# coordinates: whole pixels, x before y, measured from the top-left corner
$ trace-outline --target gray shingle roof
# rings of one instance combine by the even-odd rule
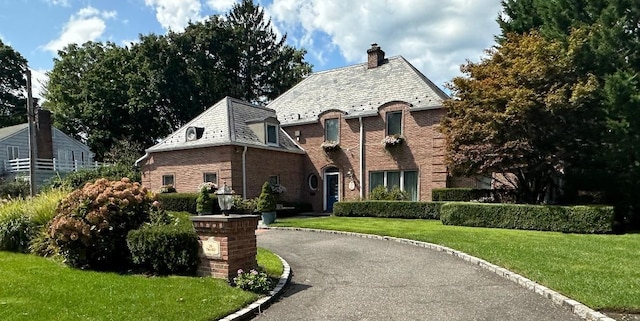
[[[2,128],[0,128],[0,140],[2,140],[19,132],[24,129],[28,128],[28,123],[23,123],[25,124],[20,124]]]
[[[317,121],[320,113],[332,109],[343,111],[348,118],[353,117],[375,115],[382,104],[393,101],[403,101],[411,104],[410,109],[415,110],[437,108],[442,108],[442,101],[449,98],[447,95],[401,56],[390,57],[384,64],[368,70],[366,63],[316,73],[312,74],[266,106],[275,110],[282,125],[292,125]]]
[[[271,109],[254,105],[235,98],[226,97],[168,136],[161,142],[149,148],[146,152],[153,152],[226,145],[244,145],[258,147],[280,149],[285,151],[298,152],[303,152],[284,131],[280,129],[279,140],[279,146],[267,146],[249,126],[250,122],[257,120],[264,120],[271,118],[275,120],[276,116],[275,111]],[[188,127],[199,127],[204,128],[201,138],[187,142],[186,133]]]

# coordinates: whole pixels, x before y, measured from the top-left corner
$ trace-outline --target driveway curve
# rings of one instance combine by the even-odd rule
[[[280,298],[254,320],[439,320],[516,320],[520,321],[583,320],[576,315],[545,298],[479,267],[441,252],[394,242],[343,235],[280,230],[261,230],[257,236],[258,246],[267,248],[283,257],[291,266],[293,274],[292,282]]]

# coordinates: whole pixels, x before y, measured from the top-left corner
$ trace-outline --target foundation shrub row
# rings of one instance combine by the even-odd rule
[[[420,202],[367,200],[369,201],[345,201],[335,203],[333,212],[335,216],[395,218],[418,219],[439,219],[446,225],[517,229],[529,230],[554,231],[572,233],[608,233],[617,232],[616,215],[613,206],[562,206],[511,204],[489,204],[474,202]]]
[[[400,218],[415,219],[440,219],[440,206],[444,203],[440,202],[420,202],[398,201],[385,201],[371,200],[369,201],[338,202],[334,204],[333,214],[337,216],[362,217]]]
[[[464,202],[445,203],[441,208],[441,219],[444,225],[450,225],[515,229],[549,231],[573,233],[610,233],[615,231],[615,212],[613,206],[559,206],[512,204],[488,204]]]

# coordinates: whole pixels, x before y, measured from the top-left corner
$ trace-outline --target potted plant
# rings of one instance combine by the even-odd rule
[[[276,216],[276,199],[273,193],[271,186],[269,182],[265,182],[262,187],[261,193],[258,199],[257,206],[256,210],[262,213],[262,220],[265,225],[275,222]]]
[[[196,200],[196,210],[198,214],[198,215],[202,215],[211,214],[212,212],[212,204],[213,204],[209,194],[209,190],[208,188],[203,186],[200,190],[200,192]]]

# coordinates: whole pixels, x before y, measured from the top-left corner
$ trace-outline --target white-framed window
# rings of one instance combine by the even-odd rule
[[[334,142],[339,142],[339,119],[337,118],[333,118],[331,119],[327,119],[324,121],[325,125],[325,142],[333,141]]]
[[[19,157],[19,147],[17,146],[8,146],[7,149],[7,159],[11,160],[14,159],[18,159]]]
[[[209,182],[213,183],[217,185],[217,173],[207,172],[205,173],[203,173],[203,182]]]
[[[369,191],[371,191],[378,186],[384,186],[390,191],[393,187],[397,187],[408,193],[411,201],[418,201],[418,172],[414,170],[409,170],[407,171],[373,171],[369,173],[370,180],[369,183]]]
[[[266,143],[269,145],[278,145],[278,125],[270,124],[266,124]]]
[[[162,184],[163,186],[170,185],[175,186],[174,181],[174,175],[172,174],[164,174],[166,175],[162,175]]]
[[[398,135],[402,135],[402,111],[398,111],[400,112],[390,112],[386,113],[386,134],[387,136]]]

